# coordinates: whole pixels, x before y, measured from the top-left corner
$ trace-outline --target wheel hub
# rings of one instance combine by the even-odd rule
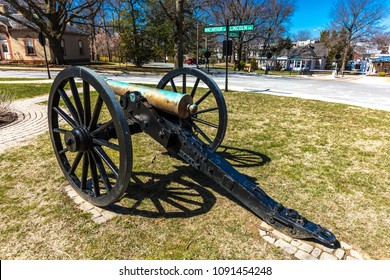
[[[86,152],[90,149],[92,141],[92,139],[88,131],[85,126],[80,126],[65,134],[64,139],[66,146],[70,152]]]

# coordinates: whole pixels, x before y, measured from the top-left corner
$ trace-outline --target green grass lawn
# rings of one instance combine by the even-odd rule
[[[42,84],[38,83],[36,84],[0,84],[0,93],[2,94],[6,94],[12,98],[14,100],[16,99],[29,98],[49,93],[51,86],[51,84],[43,83]]]
[[[121,201],[127,208],[126,213],[103,224],[94,224],[90,215],[78,209],[74,202],[65,194],[63,187],[66,182],[59,168],[53,153],[47,132],[24,146],[10,150],[0,156],[0,259],[285,259],[290,257],[277,248],[266,243],[258,234],[259,219],[233,201],[214,183],[194,169],[179,161],[164,155],[164,149],[146,135],[133,135],[133,181],[137,181]],[[347,242],[355,249],[374,259],[390,259],[390,160],[388,154],[390,147],[390,113],[353,106],[252,93],[230,92],[225,94],[229,115],[228,132],[220,152],[234,164],[239,171],[253,178],[271,197],[334,232],[339,240]],[[160,214],[156,208],[157,199],[166,210],[166,214]],[[185,212],[171,201],[187,206]],[[193,198],[194,203],[188,203],[188,198]]]
[[[20,84],[16,83],[12,84],[13,83],[7,84],[9,83],[5,84],[0,84],[0,94],[9,96],[12,100],[34,97],[42,95],[47,94],[50,92],[51,84],[49,83],[42,83]],[[77,83],[76,82],[77,86],[81,86],[83,84],[79,83]],[[65,88],[69,90],[69,87]],[[20,79],[23,80],[27,80],[25,79]]]

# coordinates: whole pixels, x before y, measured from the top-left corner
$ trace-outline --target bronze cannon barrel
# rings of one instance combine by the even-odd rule
[[[197,109],[197,105],[193,104],[193,100],[191,96],[186,94],[183,94],[166,90],[154,88],[126,82],[123,82],[106,78],[104,78],[108,84],[115,94],[120,95],[124,95],[128,92],[133,92],[137,91],[147,100],[149,104],[163,111],[168,113],[173,114],[181,118],[185,118],[189,116],[190,113],[196,113]]]

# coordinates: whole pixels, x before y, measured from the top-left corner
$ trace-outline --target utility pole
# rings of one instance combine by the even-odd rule
[[[225,92],[228,92],[228,56],[229,50],[228,52],[229,46],[229,19],[227,19],[226,22],[226,46],[225,50],[226,50],[225,56],[226,64],[226,69],[225,86]]]
[[[199,23],[197,20],[197,33],[196,37],[197,35],[196,46],[196,67],[199,68]]]

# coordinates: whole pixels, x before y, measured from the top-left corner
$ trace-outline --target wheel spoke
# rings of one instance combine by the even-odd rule
[[[183,81],[182,86],[182,93],[185,94],[186,94],[186,81],[187,83],[186,78],[186,74],[183,74],[183,78],[182,83]]]
[[[89,84],[85,81],[83,81],[83,88],[84,106],[84,124],[87,126],[89,126],[91,119],[91,107],[90,92],[90,88]]]
[[[77,123],[66,114],[63,110],[58,107],[53,107],[53,110],[58,114],[70,125],[74,128],[78,127],[77,126]]]
[[[119,151],[120,148],[119,145],[115,144],[105,140],[101,139],[94,138],[93,141],[93,143],[100,146],[104,146],[114,150]]]
[[[72,165],[70,170],[68,171],[68,175],[70,175],[74,174],[74,172],[77,168],[80,162],[83,155],[83,153],[79,152],[76,157]]]
[[[100,94],[97,99],[96,103],[92,117],[91,121],[88,127],[89,130],[94,129],[96,127],[100,114],[102,108],[103,102],[102,97],[101,99]]]
[[[206,98],[209,96],[212,91],[210,90],[209,90],[194,104],[198,105]]]
[[[193,89],[192,87],[191,96],[193,98],[195,94],[198,87],[199,83],[201,79],[199,78],[198,77],[195,83]]]
[[[106,123],[102,125],[98,128],[92,132],[91,133],[91,134],[93,137],[97,135],[101,132],[108,128],[109,126],[113,124],[113,120],[111,120]]]
[[[100,195],[99,182],[99,178],[97,173],[96,164],[91,152],[89,152],[88,155],[89,160],[90,164],[92,180],[92,184],[93,190],[95,197],[101,196]]]
[[[53,131],[54,132],[61,134],[65,134],[70,131],[58,128],[54,128]]]
[[[59,152],[60,156],[61,155],[67,152],[68,150],[68,148],[66,148],[60,151]]]
[[[82,168],[81,185],[81,190],[86,189],[87,181],[89,166],[88,154],[86,153],[84,153]]]
[[[177,89],[175,83],[173,79],[170,79],[170,83],[174,92],[177,92]]]
[[[193,117],[192,118],[193,121],[197,121],[198,122],[214,128],[218,129],[218,125],[217,125],[213,123],[211,123],[207,121]]]
[[[69,82],[70,86],[73,96],[76,106],[80,122],[80,124],[83,122],[84,118],[84,110],[81,101],[79,93],[74,78],[69,78]]]
[[[106,153],[101,147],[95,145],[94,150],[97,154],[107,165],[111,170],[115,176],[117,178],[118,178],[118,174],[119,170]]]
[[[91,153],[94,160],[99,171],[100,175],[105,187],[108,192],[111,191],[112,187],[105,169],[102,161],[99,156],[96,155],[94,151],[91,152]]]
[[[195,115],[196,115],[209,112],[215,111],[219,109],[218,107],[214,107],[212,108],[205,109],[195,112],[197,113],[192,114]]]
[[[63,89],[58,89],[58,91],[60,95],[68,109],[73,118],[77,123],[77,124],[81,124],[81,121],[78,114],[76,109],[66,93]]]
[[[199,127],[200,126],[197,126],[194,122],[193,126],[195,130],[203,136],[203,138],[205,138],[207,142],[209,142],[211,145],[212,141]]]

